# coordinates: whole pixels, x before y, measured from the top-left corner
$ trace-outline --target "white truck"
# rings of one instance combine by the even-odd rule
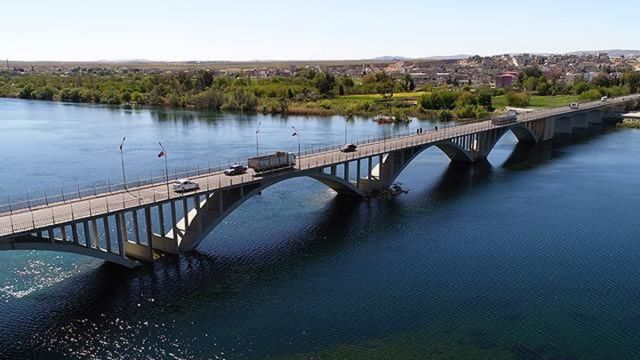
[[[260,156],[253,157],[248,159],[248,167],[252,169],[257,173],[261,173],[269,171],[285,169],[295,166],[296,162],[296,157],[294,153],[281,151],[277,151],[275,154]]]
[[[493,125],[503,125],[518,121],[517,120],[517,112],[514,110],[509,110],[506,114],[498,116],[492,119],[491,121]]]

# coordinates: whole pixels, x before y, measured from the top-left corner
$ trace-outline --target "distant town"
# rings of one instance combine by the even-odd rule
[[[579,80],[592,81],[598,74],[605,73],[614,78],[621,77],[625,71],[640,70],[640,51],[613,51],[613,55],[606,52],[583,52],[559,55],[509,54],[484,57],[478,56],[471,56],[459,58],[417,59],[397,59],[390,57],[368,60],[330,61],[200,62],[164,62],[142,61],[86,62],[30,62],[6,60],[6,65],[3,70],[14,74],[49,73],[64,75],[83,74],[94,74],[101,75],[138,73],[155,74],[207,70],[212,72],[214,76],[234,76],[259,79],[274,77],[293,77],[302,69],[313,69],[330,73],[336,76],[340,75],[358,78],[371,73],[383,72],[396,77],[410,76],[417,87],[428,84],[433,85],[445,84],[482,86],[487,85],[498,88],[508,88],[516,83],[519,73],[527,67],[534,66],[540,68],[547,79],[555,79],[566,84],[571,84]]]
[[[640,92],[640,51],[617,51],[563,54],[509,54],[494,56],[462,56],[426,59],[384,58],[368,60],[332,61],[190,62],[117,61],[105,62],[19,62],[6,60],[4,70],[0,70],[0,97],[84,103],[97,103],[128,107],[151,106],[248,113],[315,115],[334,115],[376,117],[387,122],[407,121],[413,118],[439,119],[446,121],[453,119],[484,119],[511,106],[520,108],[564,106],[577,101],[589,101],[605,96],[615,97]]]

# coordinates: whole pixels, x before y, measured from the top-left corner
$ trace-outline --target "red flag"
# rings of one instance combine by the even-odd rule
[[[164,151],[162,151],[156,156],[159,158],[161,158],[166,155]]]

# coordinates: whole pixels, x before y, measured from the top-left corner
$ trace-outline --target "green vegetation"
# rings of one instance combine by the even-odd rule
[[[579,101],[579,97],[575,95],[567,95],[545,96],[534,95],[529,97],[529,103],[525,106],[534,108],[549,107],[556,107],[565,106],[575,102]],[[501,95],[493,98],[493,102],[496,107],[500,108],[508,106],[517,106],[515,105],[510,105],[507,99],[507,95]]]
[[[640,119],[624,119],[623,121],[615,125],[618,127],[621,128],[636,129],[640,129]]]
[[[640,91],[640,72],[628,72],[618,79],[605,74],[599,75],[590,83],[580,81],[567,87],[554,79],[548,81],[539,69],[533,67],[523,70],[515,87],[520,91],[505,91],[501,89],[439,86],[426,86],[418,91],[410,75],[394,78],[383,72],[371,73],[357,79],[346,76],[338,76],[309,68],[298,71],[295,77],[248,78],[240,76],[215,76],[208,70],[181,71],[151,74],[134,72],[125,74],[102,73],[65,75],[45,73],[17,74],[0,72],[0,97],[135,106],[161,106],[220,111],[323,115],[341,114],[346,115],[374,116],[378,114],[393,116],[400,120],[412,117],[449,119],[478,119],[487,117],[495,110],[506,106],[527,107],[550,107],[567,105],[572,102],[591,100],[606,96],[617,96]]]

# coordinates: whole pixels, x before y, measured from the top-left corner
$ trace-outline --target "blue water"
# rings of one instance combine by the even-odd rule
[[[453,166],[437,148],[422,153],[398,179],[409,192],[391,200],[354,200],[341,198],[314,180],[296,179],[278,184],[243,205],[209,236],[195,253],[176,259],[164,259],[151,266],[132,271],[80,256],[29,251],[0,253],[0,358],[69,359],[165,359],[430,359],[634,359],[640,357],[640,245],[636,238],[639,213],[640,132],[632,130],[602,130],[538,147],[517,146],[514,136],[504,136],[486,163],[470,166]],[[0,192],[3,197],[21,197],[24,193],[121,179],[119,141],[126,135],[126,164],[129,177],[163,171],[164,164],[156,158],[158,140],[166,144],[172,169],[228,162],[254,154],[256,122],[262,122],[261,146],[265,151],[298,148],[289,126],[300,128],[304,146],[323,146],[344,142],[345,119],[216,114],[161,110],[126,110],[104,107],[0,99]],[[379,126],[364,118],[347,123],[349,140],[433,126],[430,122],[414,122],[404,126]]]

